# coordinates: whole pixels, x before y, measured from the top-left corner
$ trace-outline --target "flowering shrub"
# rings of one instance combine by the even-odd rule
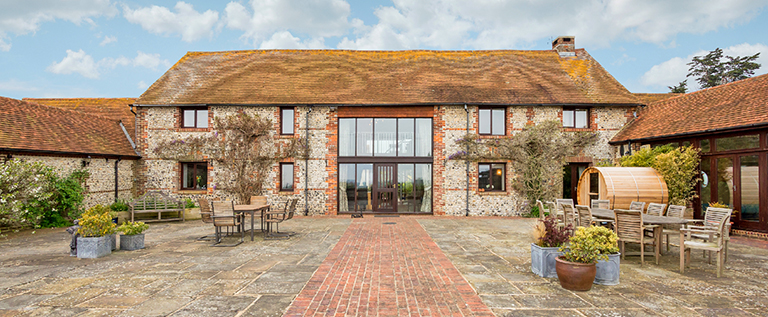
[[[79,234],[84,237],[98,237],[108,235],[115,233],[116,224],[112,223],[112,218],[110,214],[111,210],[107,207],[101,205],[97,205],[84,212],[79,220],[79,224],[81,227],[78,231]]]
[[[122,234],[129,235],[135,235],[140,234],[144,231],[149,228],[149,226],[143,222],[125,222],[116,229],[119,231],[124,233]]]
[[[549,216],[544,219],[539,221],[534,227],[534,231],[533,231],[535,243],[541,247],[560,247],[569,241],[572,230],[572,224],[562,227],[558,226],[556,218],[553,216]]]
[[[565,252],[563,255],[564,259],[571,262],[584,263],[595,263],[599,260],[608,260],[607,254],[601,252],[613,250],[613,244],[610,242],[616,243],[615,239],[610,238],[606,231],[611,231],[606,228],[597,226],[591,226],[589,227],[579,227],[566,245],[560,247],[560,252]],[[618,252],[618,248],[616,245],[616,251],[611,253]]]

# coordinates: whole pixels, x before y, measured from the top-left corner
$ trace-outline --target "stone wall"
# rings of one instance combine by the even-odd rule
[[[478,192],[477,163],[470,163],[468,169],[465,161],[447,160],[448,156],[459,151],[456,141],[467,134],[467,113],[462,106],[434,106],[433,115],[433,213],[437,215],[464,215],[467,211],[467,178],[469,178],[469,215],[495,215],[508,216],[519,215],[527,210],[524,199],[512,189],[513,171],[509,162],[487,162],[507,164],[505,192]],[[335,215],[338,209],[338,173],[337,168],[338,116],[336,107],[316,106],[297,106],[295,110],[294,136],[278,136],[278,138],[307,137],[306,121],[309,117],[309,160],[289,158],[283,161],[294,163],[294,190],[290,192],[279,191],[279,162],[273,165],[263,187],[272,204],[278,204],[290,197],[300,197],[296,212],[302,213]],[[209,164],[208,186],[206,190],[196,191],[180,191],[180,165],[178,161],[158,159],[152,150],[160,143],[167,140],[215,132],[214,128],[202,129],[191,129],[179,128],[180,112],[178,107],[138,107],[137,144],[144,158],[137,166],[138,189],[141,193],[150,190],[163,190],[177,196],[189,198],[207,197],[211,199],[235,199],[232,194],[220,189],[217,185],[220,181],[221,167],[214,162]],[[606,142],[631,119],[633,107],[605,106],[590,109],[590,129],[570,129],[576,131],[594,131],[600,136],[597,144],[583,150],[579,157],[571,158],[575,162],[594,162],[615,157],[615,149]],[[563,107],[547,106],[507,106],[506,134],[511,135],[520,131],[527,125],[535,124],[548,120],[561,120]],[[209,111],[209,126],[213,125],[213,117],[234,115],[238,110],[270,119],[273,123],[275,133],[279,132],[280,108],[275,106],[210,106]],[[470,133],[476,134],[478,121],[476,106],[468,106]],[[483,138],[497,138],[505,136],[483,136]]]
[[[82,168],[85,161],[85,168],[90,172],[90,176],[87,180],[85,186],[87,192],[82,206],[87,209],[98,204],[107,205],[114,203],[115,199],[115,165],[116,159],[72,157],[50,156],[42,156],[14,155],[14,158],[24,160],[30,162],[40,162],[53,168],[56,173],[61,177],[67,176],[75,170]],[[118,198],[126,200],[131,199],[134,195],[134,171],[137,160],[127,160],[125,159],[118,162]]]

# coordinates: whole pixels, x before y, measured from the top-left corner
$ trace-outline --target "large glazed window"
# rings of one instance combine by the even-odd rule
[[[344,157],[432,157],[432,118],[340,118],[339,123],[339,156]]]
[[[562,115],[563,127],[570,128],[589,128],[589,113],[588,109],[564,108]]]

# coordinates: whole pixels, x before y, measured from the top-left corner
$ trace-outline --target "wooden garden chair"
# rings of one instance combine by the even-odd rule
[[[211,207],[209,201],[205,198],[198,199],[198,203],[200,207],[200,213],[202,222],[207,224],[211,224],[213,223]],[[215,235],[208,235],[197,238],[197,241],[209,241],[215,238]]]
[[[241,229],[242,223],[240,216],[234,212],[234,203],[230,201],[228,202],[213,202],[212,207],[213,214],[212,217],[214,226],[216,231],[216,239],[213,246],[236,246],[244,242],[244,230]],[[226,228],[226,236],[234,234],[236,229],[241,234],[241,238],[239,242],[235,244],[224,245],[220,244],[222,237],[222,230]],[[230,228],[233,230],[230,232]]]
[[[698,222],[702,224],[701,226],[689,226],[690,228],[705,229],[715,230],[723,218],[728,218],[729,220],[733,209],[712,207],[708,207],[705,213],[703,220],[695,220],[691,222]],[[728,253],[729,233],[727,229],[723,236],[724,244],[724,262],[727,262]],[[708,241],[712,239],[709,234],[697,233],[693,233],[691,237],[705,241]],[[725,223],[726,230],[730,224],[730,220]],[[711,252],[709,252],[709,260],[711,263]],[[708,252],[704,252],[706,256]]]
[[[630,203],[629,210],[638,210],[642,212],[644,212],[646,202],[639,202],[633,201]]]
[[[653,203],[649,203],[647,209],[646,214],[650,215],[659,216],[663,216],[665,212],[666,206],[666,204]]]
[[[680,227],[675,228],[669,227],[670,225],[666,225],[662,232],[665,237],[666,243],[666,250],[668,253],[670,244],[674,246],[678,246],[677,243],[670,243],[670,236],[678,236]],[[667,217],[684,218],[686,207],[678,205],[669,205],[666,214]]]
[[[610,201],[608,200],[592,200],[591,203],[591,208],[593,209],[597,208],[604,209],[610,209]]]
[[[576,210],[573,205],[565,203],[561,205],[563,209],[563,225],[567,227],[570,223],[572,227],[573,228],[574,228],[579,225],[579,221],[578,216]]]
[[[285,221],[292,219],[295,212],[297,202],[299,198],[294,198],[286,201],[284,204],[283,210],[279,211],[270,211],[266,213],[266,217],[265,221],[267,224],[267,230],[265,235],[265,239],[286,239],[290,237],[293,233],[279,233],[279,224]],[[272,224],[276,225],[274,231],[272,229]]]
[[[724,264],[727,245],[728,228],[726,224],[729,223],[731,214],[729,213],[719,218],[716,226],[712,226],[712,222],[707,226],[692,226],[680,229],[680,274],[684,273],[685,267],[690,265],[691,249],[698,249],[710,253],[710,257],[707,263],[711,263],[711,252],[717,253],[717,278],[721,277]],[[697,239],[694,235],[699,235],[708,237],[708,239],[703,241]],[[711,212],[708,209],[707,213]]]
[[[612,229],[612,226],[614,221],[610,220],[603,219],[599,219],[592,216],[592,211],[590,207],[581,205],[577,205],[573,207],[575,207],[578,215],[579,221],[579,226],[587,227],[592,225],[599,224],[600,226],[604,226]]]
[[[538,208],[539,212],[539,219],[541,220],[545,219],[545,215],[548,211],[551,215],[551,211],[545,207],[543,202],[539,200],[536,200],[536,204]]]
[[[636,210],[629,210],[615,209],[615,231],[618,237],[621,255],[623,260],[626,254],[624,247],[625,243],[636,243],[640,244],[641,265],[644,265],[645,245],[652,245],[654,248],[655,261],[658,266],[659,262],[659,247],[656,243],[655,237],[645,237],[644,230],[658,227],[654,225],[647,226],[643,224],[643,215],[642,211]]]

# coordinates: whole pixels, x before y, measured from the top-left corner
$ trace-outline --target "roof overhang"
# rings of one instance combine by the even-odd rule
[[[627,139],[619,141],[609,141],[609,145],[617,145],[627,143],[641,143],[645,142],[667,140],[691,137],[705,136],[707,135],[720,134],[744,132],[764,128],[768,128],[768,122],[761,123],[747,125],[732,127],[705,130],[659,136],[631,139]]]

